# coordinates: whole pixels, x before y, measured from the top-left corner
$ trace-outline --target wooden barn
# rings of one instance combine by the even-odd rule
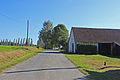
[[[109,55],[116,56],[120,55],[120,29],[104,29],[88,28],[84,28],[72,27],[70,34],[69,41],[69,47],[68,51],[74,53],[76,53],[77,49],[77,45],[78,41],[80,43],[94,43],[96,45],[97,49],[97,53],[104,55]]]

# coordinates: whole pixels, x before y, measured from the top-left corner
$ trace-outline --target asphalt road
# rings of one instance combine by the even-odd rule
[[[45,52],[41,53],[40,53],[37,55],[13,67],[9,70],[1,74],[0,75],[0,80],[90,80],[87,77],[78,70],[77,71],[77,67],[76,67],[66,58],[64,54],[58,53],[57,51],[53,50],[46,50]]]

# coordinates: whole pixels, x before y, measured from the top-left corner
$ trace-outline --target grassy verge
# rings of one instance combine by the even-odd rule
[[[113,58],[100,55],[85,55],[69,54],[65,54],[67,58],[71,61],[78,67],[80,67],[79,70],[80,70],[89,77],[95,80],[119,80],[120,78],[120,59],[118,58]],[[105,66],[102,64],[106,61],[107,62],[107,66]]]
[[[58,51],[65,54],[68,52],[65,50],[64,50],[59,49]]]
[[[15,46],[8,50],[5,50],[8,48],[12,46],[0,46],[0,52],[1,50],[0,55],[0,72],[1,72],[5,69],[10,67],[16,65],[16,64],[26,60],[35,55],[39,53],[40,52],[44,51],[44,49],[38,49],[35,47],[24,47],[26,46],[22,47]],[[5,47],[6,49],[4,49]]]
[[[21,46],[8,46],[0,45],[0,52],[4,52],[9,51],[17,50],[21,48]]]
[[[0,67],[0,72],[5,69],[10,67],[16,65],[16,64],[26,60],[33,56],[37,54],[38,53],[30,53],[26,55],[21,57],[16,60],[10,61],[10,62],[5,64]]]

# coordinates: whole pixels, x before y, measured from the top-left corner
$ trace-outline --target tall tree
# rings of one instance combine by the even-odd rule
[[[52,43],[52,38],[53,26],[52,22],[48,21],[46,21],[43,23],[43,27],[41,31],[39,31],[39,39],[40,41],[42,37],[43,43],[44,41],[45,47],[46,49],[50,49],[53,48]]]
[[[25,46],[25,37],[23,40],[23,46]]]
[[[8,45],[12,46],[11,45],[11,40],[9,40]]]
[[[33,41],[31,37],[31,41],[30,45],[33,46]]]
[[[2,39],[0,42],[0,45],[2,45]]]
[[[67,48],[68,40],[68,34],[69,36],[67,28],[66,29],[65,25],[61,24],[58,24],[55,28],[54,26],[53,36],[55,36],[53,39],[54,43],[56,47],[61,47],[61,45],[64,49]]]
[[[15,38],[13,41],[13,46],[15,46]]]
[[[20,46],[20,38],[18,38],[18,46]]]
[[[16,40],[16,44],[14,45],[18,46],[17,39]]]
[[[5,45],[5,41],[4,38],[2,43],[4,44],[2,45]]]
[[[3,45],[3,40],[1,40],[1,45]]]
[[[22,39],[21,37],[20,46],[22,46]]]
[[[37,42],[37,48],[45,48],[45,45],[41,37]]]
[[[28,46],[30,46],[30,40],[32,39],[28,38]]]
[[[8,45],[8,39],[6,39],[5,44],[6,45]]]

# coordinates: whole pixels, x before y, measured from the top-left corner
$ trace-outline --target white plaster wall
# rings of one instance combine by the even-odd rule
[[[72,52],[72,43],[74,43],[74,54],[75,52],[75,46],[76,48],[75,43],[73,32],[72,30],[71,33],[69,41],[69,52]]]
[[[96,43],[97,49],[97,54],[99,51],[99,47],[98,43]]]

